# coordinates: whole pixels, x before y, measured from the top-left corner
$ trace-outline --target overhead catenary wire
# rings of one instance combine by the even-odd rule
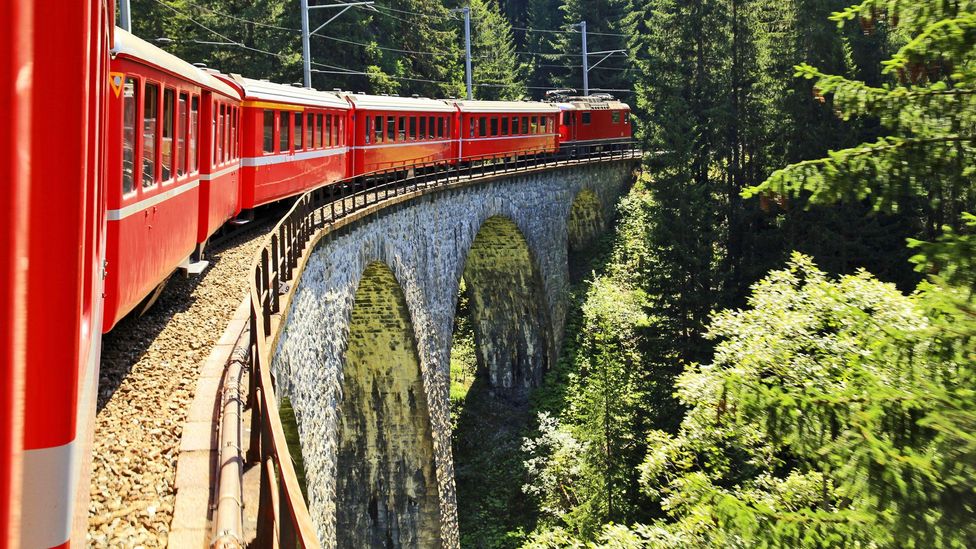
[[[415,55],[457,57],[461,52],[438,51],[425,51],[397,48],[365,43],[323,34],[313,34],[313,36],[323,39],[365,48],[374,48],[385,51]],[[299,29],[264,23],[221,12],[192,2],[186,2],[187,5],[195,7],[216,15],[244,23],[290,32],[302,32]],[[189,18],[192,22],[213,33],[246,49],[279,55],[247,46],[238,41],[233,40],[215,31],[193,19],[187,14],[161,0],[154,0],[158,3],[177,13]],[[526,56],[557,57],[582,57],[582,53],[537,52],[531,51],[515,51],[515,55]],[[542,32],[579,32],[577,31],[557,31],[542,29],[527,29]],[[399,12],[412,13],[383,6],[373,6],[379,9],[388,9]],[[476,58],[492,58],[488,55],[480,55]],[[587,34],[602,34],[590,32]]]
[[[202,23],[183,11],[176,8],[161,0],[153,0],[157,3],[180,16],[184,17],[194,24],[226,42],[212,42],[197,40],[187,40],[199,44],[221,46],[231,46],[281,59],[288,58],[285,54],[277,53],[246,45],[215,30]],[[324,73],[328,74],[374,76],[398,80],[450,85],[456,84],[450,81],[392,75],[384,73],[372,73],[324,63],[312,61],[313,65],[324,67],[331,70],[314,69],[313,72]],[[298,31],[295,29],[252,21],[247,19],[226,14],[191,3],[187,4],[197,7],[218,15],[222,15],[239,22],[256,24],[285,31]],[[516,86],[529,90],[548,90],[553,88],[541,86],[520,86],[516,83],[490,82],[475,83],[476,87],[500,88]],[[571,56],[580,58],[583,54],[545,54],[538,52],[514,52],[523,55],[537,55],[559,57]],[[634,93],[630,89],[592,88],[596,91],[624,93]],[[391,48],[384,48],[376,46],[380,49],[388,49],[395,50],[401,53],[425,53]],[[371,45],[337,39],[352,44],[367,47],[373,47]],[[425,52],[435,54],[435,52]]]

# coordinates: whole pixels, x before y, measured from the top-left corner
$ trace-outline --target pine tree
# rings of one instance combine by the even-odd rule
[[[517,100],[523,98],[526,94],[525,86],[520,83],[520,65],[517,57],[510,23],[500,12],[496,0],[471,0],[473,77],[476,98],[490,100]]]
[[[627,0],[564,0],[561,8],[563,25],[575,25],[585,20],[587,24],[587,48],[589,52],[606,52],[627,49],[627,39],[624,33],[624,20],[628,6]],[[628,93],[615,90],[631,90],[631,85],[627,73],[626,54],[614,54],[610,58],[597,65],[604,55],[591,55],[589,59],[590,65],[589,82],[591,93],[608,92],[620,95]],[[555,62],[566,67],[561,85],[578,89],[582,94],[582,44],[580,34],[575,32],[556,35],[556,49],[561,55]]]

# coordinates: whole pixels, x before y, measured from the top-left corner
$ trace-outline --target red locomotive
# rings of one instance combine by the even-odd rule
[[[571,96],[576,90],[558,90],[547,93],[547,97],[555,103],[561,112],[559,131],[560,147],[580,151],[605,145],[629,140],[632,135],[629,106],[604,93],[590,96]]]
[[[8,15],[11,32],[0,35],[0,96],[7,101],[9,123],[0,128],[0,145],[20,158],[0,167],[6,185],[1,185],[0,284],[7,306],[0,310],[0,358],[7,366],[0,381],[0,546],[46,547],[82,545],[85,531],[91,417],[94,411],[100,334],[159,291],[169,276],[181,266],[189,272],[202,270],[205,245],[217,230],[242,212],[347,178],[359,178],[368,185],[370,173],[422,163],[451,164],[595,147],[631,139],[629,107],[611,98],[554,96],[559,102],[450,101],[315,91],[202,70],[112,25],[113,7],[110,0],[64,3],[58,16],[38,23],[32,2],[12,2]],[[49,128],[59,128],[58,157],[52,160]]]

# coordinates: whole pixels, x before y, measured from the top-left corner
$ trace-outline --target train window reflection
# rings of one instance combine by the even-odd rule
[[[194,95],[191,100],[190,117],[189,152],[189,158],[190,170],[194,172],[198,170],[198,150],[197,146],[199,122],[199,97]]]
[[[291,143],[292,139],[291,135],[292,119],[292,112],[280,112],[279,133],[279,152],[284,153],[291,151]]]
[[[176,158],[176,170],[177,176],[183,176],[186,172],[186,159],[189,124],[187,122],[188,94],[182,91],[179,95],[177,115],[178,114]]]
[[[162,180],[164,181],[169,180],[172,176],[174,152],[173,150],[174,132],[173,124],[174,120],[175,94],[174,90],[167,88],[164,92],[163,124],[161,154],[162,158],[161,166]]]
[[[271,110],[264,110],[263,139],[263,153],[274,153],[274,126],[275,112]]]
[[[123,194],[127,194],[135,190],[135,160],[136,126],[136,112],[139,92],[138,81],[133,78],[126,78],[123,94],[123,157],[122,170]]]
[[[155,184],[156,150],[159,87],[155,84],[146,84],[145,94],[143,122],[143,157],[142,174],[143,188],[150,187]]]

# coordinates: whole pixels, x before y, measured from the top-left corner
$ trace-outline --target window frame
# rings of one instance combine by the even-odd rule
[[[175,87],[163,85],[161,117],[162,123],[160,134],[160,148],[158,152],[160,169],[160,181],[165,184],[176,180],[175,172],[176,152],[175,148],[176,126],[176,101],[177,93]],[[163,153],[167,140],[169,140],[169,161],[168,166],[163,162],[164,158]],[[168,168],[168,178],[163,170]],[[167,105],[168,102],[167,97],[172,100],[170,105]],[[169,136],[167,139],[167,128],[169,131]]]
[[[122,121],[122,143],[121,186],[123,198],[136,194],[138,190],[137,181],[141,181],[141,167],[142,155],[141,144],[142,124],[140,99],[142,98],[142,78],[127,75],[123,82],[122,97],[123,102],[122,107],[123,112]],[[130,188],[126,191],[126,173],[125,169],[126,155],[126,129],[127,101],[130,101],[132,119],[131,124],[131,161],[132,167],[129,178]],[[126,96],[126,89],[132,83],[132,98]]]
[[[149,80],[145,80],[143,88],[142,109],[141,123],[139,128],[141,145],[140,172],[142,176],[141,187],[142,191],[153,190],[159,183],[159,146],[161,132],[159,130],[161,83]],[[154,90],[154,109],[152,139],[152,149],[149,153],[151,158],[147,158],[146,135],[146,111],[150,89]],[[146,178],[146,159],[151,161],[148,185]]]
[[[279,149],[279,154],[289,154],[292,150],[293,141],[291,133],[293,124],[292,121],[292,112],[283,110],[279,111],[278,121],[278,140],[277,145]],[[282,145],[287,145],[287,148],[282,147]]]
[[[276,119],[276,111],[273,109],[263,109],[262,127],[263,131],[262,138],[262,155],[271,155],[275,154],[275,147],[276,141],[275,137]]]

